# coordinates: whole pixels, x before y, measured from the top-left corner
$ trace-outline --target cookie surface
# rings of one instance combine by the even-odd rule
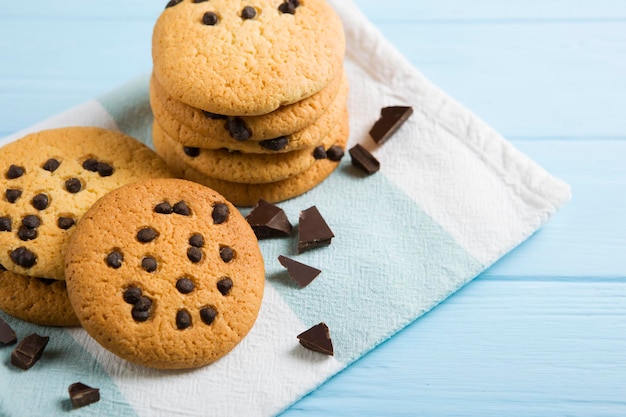
[[[326,0],[301,0],[291,15],[280,10],[282,0],[257,0],[247,3],[228,0],[214,0],[195,3],[191,0],[183,0],[165,9],[155,24],[152,40],[154,74],[164,88],[175,99],[194,107],[214,113],[235,116],[267,114],[279,108],[302,100],[322,90],[340,73],[345,49],[345,39],[341,20]],[[215,17],[210,21],[204,19],[208,12]]]
[[[74,312],[68,297],[65,281],[31,277],[14,273],[9,271],[0,271],[0,309],[15,317],[38,325],[67,327],[80,325],[79,321]]]
[[[74,309],[86,331],[103,346],[124,359],[150,367],[169,369],[193,368],[208,364],[229,352],[248,332],[255,322],[261,303],[264,285],[264,264],[257,240],[250,226],[234,206],[213,190],[189,181],[173,179],[152,179],[124,186],[101,198],[83,217],[69,244],[66,259],[67,289]]]
[[[74,230],[76,224],[91,205],[104,194],[124,184],[146,178],[172,176],[165,162],[146,146],[131,137],[118,132],[93,127],[70,127],[43,131],[29,135],[0,148],[0,191],[3,195],[0,201],[0,262],[7,270],[30,276],[64,280],[63,261],[67,240]]]

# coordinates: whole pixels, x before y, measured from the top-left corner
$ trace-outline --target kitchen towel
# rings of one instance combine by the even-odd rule
[[[266,290],[258,320],[249,335],[226,357],[204,368],[190,371],[158,371],[127,363],[104,350],[81,329],[55,329],[31,325],[0,313],[22,338],[34,332],[51,337],[45,354],[37,365],[26,372],[9,365],[10,347],[0,348],[0,416],[65,415],[71,407],[66,388],[77,380],[100,389],[102,401],[81,410],[80,415],[155,416],[273,416],[440,303],[540,228],[570,197],[569,188],[521,153],[483,122],[424,78],[368,21],[351,0],[331,0],[344,23],[347,40],[346,68],[351,88],[349,103],[351,133],[349,146],[360,143],[380,159],[381,171],[368,177],[352,166],[347,155],[332,176],[307,194],[279,204],[296,225],[300,211],[316,205],[335,234],[331,245],[297,255],[295,237],[260,242],[266,265]],[[68,125],[94,125],[123,131],[150,145],[152,115],[148,101],[148,74],[114,91],[2,140],[2,145],[32,131]],[[411,105],[415,112],[390,141],[378,147],[367,134],[384,106]],[[296,341],[297,334],[320,322],[328,323],[336,354],[331,357],[306,350]],[[305,289],[294,285],[276,258],[282,254],[321,269],[323,273]]]

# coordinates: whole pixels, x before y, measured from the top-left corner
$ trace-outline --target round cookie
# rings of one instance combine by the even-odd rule
[[[9,270],[20,274],[64,280],[63,260],[68,237],[73,233],[76,224],[91,205],[104,194],[124,184],[146,178],[172,176],[165,162],[148,147],[131,137],[118,132],[92,127],[69,127],[42,131],[31,134],[0,148],[0,248],[0,263]]]
[[[229,182],[209,177],[196,170],[171,154],[165,154],[164,158],[176,175],[183,178],[203,184],[217,190],[235,205],[245,207],[253,206],[262,198],[269,202],[276,203],[301,195],[318,185],[328,177],[339,165],[338,158],[332,160],[327,158],[316,161],[310,168],[296,175],[281,181],[262,184],[249,184]],[[341,149],[345,149],[349,134],[349,124],[346,118],[331,135],[336,139],[335,145]]]
[[[69,300],[65,281],[31,277],[14,273],[3,269],[0,273],[0,309],[15,317],[38,325],[67,327],[80,325]]]
[[[264,264],[257,240],[250,226],[233,205],[212,189],[193,182],[176,179],[152,179],[124,186],[103,197],[84,215],[69,243],[66,258],[66,272],[69,297],[80,322],[89,334],[104,347],[124,359],[150,367],[165,369],[194,368],[208,364],[232,350],[253,326],[261,304],[264,286]]]
[[[325,137],[337,123],[346,107],[349,89],[347,82],[341,88],[339,93],[327,111],[312,124],[292,134],[266,141],[239,141],[232,138],[226,133],[222,137],[210,135],[206,136],[179,122],[166,111],[158,98],[151,96],[151,103],[155,118],[165,133],[174,140],[188,147],[194,147],[206,149],[228,149],[232,151],[240,151],[246,153],[285,153],[319,145]],[[222,122],[222,131],[226,131]]]
[[[212,113],[234,116],[267,114],[283,106],[298,102],[321,91],[341,72],[345,48],[345,38],[341,20],[326,0],[301,0],[291,13],[286,11],[279,0],[255,0],[248,3],[229,0],[215,0],[199,2],[192,0],[175,0],[170,2],[155,24],[152,40],[152,51],[154,74],[164,88],[176,100]]]
[[[342,87],[347,92],[348,80],[343,70],[328,86],[314,95],[291,105],[283,106],[268,114],[257,116],[239,116],[236,123],[249,131],[251,141],[261,141],[288,135],[303,129],[312,124],[322,116],[335,100]],[[162,113],[166,112],[180,124],[204,136],[208,136],[222,143],[232,142],[234,138],[227,127],[228,116],[216,115],[193,107],[176,100],[169,95],[153,75],[150,82],[150,90],[151,104],[157,101]]]

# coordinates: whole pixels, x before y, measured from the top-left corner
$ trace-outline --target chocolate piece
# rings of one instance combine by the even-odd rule
[[[0,317],[0,344],[5,345],[9,345],[13,344],[17,342],[17,337],[15,331]]]
[[[232,117],[227,119],[226,125],[225,125],[231,136],[233,138],[238,141],[244,141],[248,140],[252,136],[252,132],[247,126],[244,120],[240,118],[236,117]]]
[[[205,324],[210,325],[215,319],[217,315],[217,311],[212,307],[205,307],[200,310],[200,315],[201,319]]]
[[[274,151],[278,151],[284,149],[288,145],[289,141],[288,137],[283,136],[274,139],[270,139],[261,141],[259,143],[260,146],[266,149]]]
[[[333,146],[332,146],[326,151],[328,159],[332,161],[337,162],[341,160],[344,156],[344,150],[341,146],[335,145]]]
[[[147,272],[151,273],[155,271],[156,271],[158,265],[156,259],[150,256],[147,256],[142,259],[141,265],[143,269]]]
[[[232,261],[234,257],[234,252],[231,248],[227,246],[224,246],[219,249],[220,256],[223,262],[228,263]]]
[[[402,125],[413,113],[413,109],[411,107],[401,106],[393,106],[389,107],[381,108],[381,116],[371,129],[369,133],[373,140],[379,145],[381,145],[389,139]]]
[[[170,203],[166,201],[163,202],[156,205],[154,210],[156,213],[163,214],[170,214],[174,211]]]
[[[6,173],[6,178],[9,179],[15,179],[20,177],[25,174],[25,169],[22,167],[15,165],[11,165]]]
[[[123,258],[123,254],[120,252],[116,250],[117,251],[113,251],[107,255],[106,261],[108,266],[112,268],[117,269],[121,267],[122,266]]]
[[[297,336],[301,345],[310,350],[332,356],[334,355],[333,347],[329,332],[328,326],[323,322],[314,326]]]
[[[25,370],[29,369],[40,359],[49,340],[49,337],[45,336],[40,336],[36,334],[31,334],[23,339],[14,349],[11,355],[11,363],[15,366]]]
[[[73,226],[75,224],[75,220],[71,218],[67,217],[59,217],[57,221],[57,224],[60,229],[66,230]]]
[[[18,231],[17,235],[20,240],[25,241],[33,240],[38,237],[38,233],[36,229],[30,229],[23,226],[21,226],[18,230]]]
[[[191,213],[190,209],[184,201],[178,201],[173,207],[173,209],[174,213],[185,216],[189,216]]]
[[[299,262],[281,255],[278,258],[279,261],[287,270],[292,279],[293,279],[303,288],[310,284],[321,272],[321,270],[315,268]]]
[[[215,120],[219,120],[226,119],[229,117],[224,115],[209,112],[203,110],[204,115],[208,118]]]
[[[204,239],[202,235],[198,233],[196,233],[190,237],[189,242],[190,245],[197,248],[200,248],[204,246]]]
[[[47,195],[42,193],[41,193],[32,198],[32,203],[33,207],[39,210],[45,210],[49,205],[49,199]]]
[[[10,217],[6,216],[2,216],[1,218],[0,216],[0,231],[6,232],[7,230],[8,232],[12,231],[12,220]]]
[[[176,325],[179,330],[183,330],[191,326],[191,317],[188,311],[183,309],[177,312],[176,317]]]
[[[196,247],[192,246],[188,248],[187,252],[187,256],[189,260],[193,263],[197,263],[201,261],[203,257],[203,255],[202,250]]]
[[[92,172],[97,172],[98,168],[98,160],[94,158],[88,158],[83,162],[82,167],[86,170]]]
[[[228,295],[233,285],[233,281],[228,277],[224,277],[217,283],[217,287],[221,294],[225,296]]]
[[[14,189],[7,189],[5,193],[6,200],[10,203],[14,203],[20,198],[22,194],[22,190]]]
[[[241,16],[244,19],[253,19],[256,15],[257,13],[254,7],[250,6],[245,6],[242,11]]]
[[[112,175],[114,171],[113,167],[109,164],[104,162],[98,162],[97,166],[97,170],[98,174],[102,177],[107,177]]]
[[[35,265],[37,261],[37,256],[31,251],[24,247],[18,247],[17,249],[13,250],[10,254],[11,259],[15,264],[25,268],[29,268]]]
[[[317,247],[330,245],[334,234],[325,221],[319,212],[315,205],[310,208],[300,212],[299,222],[298,253],[303,253],[303,252]]]
[[[29,229],[33,229],[37,228],[41,225],[41,221],[39,217],[34,215],[26,215],[22,220],[22,225],[27,228]]]
[[[217,15],[213,12],[206,12],[203,16],[202,21],[204,25],[207,25],[212,26],[217,24],[219,20]]]
[[[54,172],[60,166],[60,162],[56,159],[53,158],[49,158],[44,164],[42,168],[47,171],[52,172]]]
[[[316,160],[325,159],[326,159],[327,156],[326,151],[323,146],[317,146],[314,150],[313,152],[313,156]]]
[[[184,0],[171,0],[167,3],[166,8],[166,9],[177,5],[183,1]]]
[[[357,144],[349,150],[352,160],[352,164],[356,167],[362,170],[366,173],[371,175],[376,172],[380,169],[380,162],[369,152],[362,146]]]
[[[80,382],[78,382],[70,385],[68,389],[69,394],[72,405],[74,408],[78,408],[89,405],[96,402],[100,401],[100,396],[99,389],[90,387]]]
[[[200,148],[194,147],[183,146],[183,150],[186,155],[193,158],[198,157],[200,154]]]
[[[284,211],[280,208],[262,199],[260,199],[253,209],[245,218],[251,226],[258,239],[277,237],[286,237],[290,235],[293,228]]]
[[[184,277],[186,278],[181,278],[177,280],[176,287],[179,292],[183,294],[187,294],[193,291],[195,287],[195,285],[192,280],[189,280],[191,279]]]
[[[66,181],[65,182],[65,187],[68,192],[73,193],[78,193],[82,188],[82,184],[80,180],[76,178],[71,178]]]
[[[280,5],[278,9],[281,13],[295,14],[295,11],[296,7],[291,3],[287,1],[286,1]]]
[[[130,304],[134,305],[138,303],[142,296],[142,291],[140,288],[132,286],[132,287],[127,288],[123,295],[123,300],[129,304]]]
[[[222,203],[218,203],[213,206],[212,217],[214,224],[221,224],[225,222],[228,218],[229,213],[229,209],[227,205]]]
[[[142,243],[148,243],[154,240],[158,235],[157,231],[154,229],[150,227],[145,227],[140,230],[137,234],[137,240]]]

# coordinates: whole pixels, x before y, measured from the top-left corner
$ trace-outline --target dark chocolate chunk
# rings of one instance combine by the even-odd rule
[[[61,229],[66,230],[70,228],[75,224],[75,220],[71,218],[67,217],[59,217],[57,221],[57,226]]]
[[[207,25],[212,26],[217,24],[219,20],[217,15],[213,12],[206,12],[203,16],[202,21],[204,25]]]
[[[295,11],[296,7],[291,3],[287,1],[286,1],[280,5],[278,9],[281,13],[295,14]]]
[[[304,251],[323,246],[330,245],[334,235],[324,219],[319,212],[315,205],[308,209],[300,212],[299,222],[298,253],[303,253]]]
[[[302,346],[310,350],[332,356],[334,355],[333,345],[331,340],[328,326],[323,322],[314,326],[297,336],[299,341]]]
[[[144,312],[149,311],[153,304],[151,299],[147,297],[143,296],[141,296],[134,305],[134,309],[140,312]]]
[[[227,205],[222,203],[218,203],[213,206],[212,217],[214,224],[221,224],[225,222],[228,218],[229,213],[229,209]]]
[[[45,336],[40,336],[37,334],[31,334],[20,341],[20,343],[16,346],[11,355],[11,363],[15,366],[25,370],[29,369],[40,359],[49,340],[49,337]]]
[[[20,177],[25,174],[25,170],[23,167],[15,165],[11,165],[6,173],[6,178],[9,179],[15,179]]]
[[[266,149],[274,151],[279,151],[285,148],[289,144],[289,140],[286,136],[282,136],[274,139],[270,139],[261,141],[259,143],[260,146]]]
[[[98,174],[102,177],[107,177],[112,175],[114,171],[114,169],[110,164],[103,162],[98,162],[97,166],[97,170]]]
[[[0,216],[0,231],[6,232],[7,230],[8,232],[12,231],[12,220],[10,217],[6,216],[2,216],[1,218]]]
[[[109,267],[116,269],[120,268],[122,265],[123,259],[123,255],[120,251],[114,250],[107,255],[106,262]]]
[[[124,301],[130,304],[134,305],[138,303],[142,296],[142,291],[140,288],[132,286],[132,287],[127,288],[124,293],[123,296]]]
[[[40,193],[33,197],[32,202],[33,207],[39,210],[45,210],[49,205],[49,199],[47,195],[42,193]]]
[[[220,292],[221,294],[225,296],[229,294],[230,290],[232,289],[233,283],[232,279],[228,277],[225,277],[219,280],[217,284],[217,288]]]
[[[220,255],[221,258],[223,262],[228,263],[232,261],[234,257],[234,252],[231,247],[226,246],[222,246],[219,251]]]
[[[25,241],[33,240],[37,238],[38,234],[37,230],[35,229],[30,229],[23,226],[21,226],[18,230],[18,231],[17,235],[20,240]]]
[[[371,129],[369,133],[373,140],[379,145],[381,145],[389,139],[402,125],[413,113],[413,109],[411,107],[401,106],[393,106],[389,107],[381,108],[381,116]]]
[[[47,171],[52,172],[54,172],[60,166],[60,162],[56,159],[53,158],[49,158],[44,164],[42,168]]]
[[[183,1],[184,0],[171,0],[167,3],[166,8],[166,9],[177,5]]]
[[[158,204],[157,204],[154,209],[155,212],[161,214],[170,214],[174,211],[170,203],[166,201],[163,202]]]
[[[142,269],[143,269],[147,272],[151,273],[155,271],[156,271],[157,267],[158,266],[157,261],[154,257],[148,256],[147,256],[142,259],[141,263]]]
[[[245,218],[251,226],[258,239],[277,237],[286,237],[290,235],[293,228],[284,211],[280,208],[262,199],[260,199],[249,214]]]
[[[7,189],[5,193],[6,200],[10,203],[14,203],[20,198],[22,194],[22,190],[16,189]]]
[[[278,258],[279,261],[287,270],[292,279],[297,282],[299,286],[303,288],[310,284],[321,272],[321,270],[315,268],[286,257],[281,255]]]
[[[335,145],[333,145],[326,151],[328,159],[332,161],[337,162],[341,160],[344,156],[344,150],[341,146]]]
[[[210,112],[206,111],[203,110],[204,115],[208,118],[215,120],[221,120],[226,119],[229,117],[227,116]]]
[[[253,19],[256,15],[257,13],[254,7],[250,6],[245,6],[242,11],[241,16],[244,19]]]
[[[198,157],[200,154],[200,148],[194,147],[183,146],[183,150],[186,155],[193,158]]]
[[[182,309],[177,312],[176,317],[176,325],[179,330],[183,330],[191,326],[191,320],[192,322],[191,316],[187,310]]]
[[[362,146],[357,144],[349,150],[352,160],[352,164],[356,167],[362,170],[368,174],[372,174],[376,172],[380,169],[380,162],[369,152]]]
[[[225,125],[231,136],[233,138],[238,141],[245,141],[251,138],[252,132],[247,126],[244,120],[240,118],[236,117],[232,117],[227,119],[226,125]]]
[[[22,220],[22,225],[27,228],[29,229],[33,229],[37,228],[41,225],[41,221],[39,217],[34,215],[26,215]]]
[[[195,287],[195,285],[191,279],[185,277],[178,280],[177,279],[176,287],[179,292],[183,294],[187,294],[193,291]]]
[[[189,238],[189,244],[194,247],[199,248],[203,247],[204,245],[204,239],[202,235],[198,233],[196,233]]]
[[[173,207],[173,209],[174,213],[185,216],[189,216],[191,213],[191,211],[185,202],[186,201],[178,201]]]
[[[92,172],[97,172],[98,168],[98,160],[94,158],[88,158],[83,162],[82,167],[86,170]]]
[[[326,151],[323,146],[317,146],[315,149],[314,147],[313,156],[316,160],[325,159],[326,159],[327,156]]]
[[[13,344],[17,342],[17,337],[15,331],[0,317],[0,344],[5,345],[9,345]],[[201,315],[202,317],[202,310]]]
[[[142,243],[148,243],[154,240],[158,235],[157,231],[154,229],[150,227],[145,227],[140,230],[137,234],[137,240]]]
[[[203,253],[201,249],[200,249],[196,247],[192,246],[188,248],[187,252],[187,256],[189,260],[193,263],[197,263],[201,261],[203,257]]]
[[[29,268],[35,265],[37,261],[37,256],[31,251],[24,247],[19,247],[10,253],[11,260],[17,265],[25,268]]]
[[[217,311],[212,307],[205,307],[200,310],[200,315],[201,319],[205,324],[210,325],[215,319],[217,315]]]
[[[65,187],[68,192],[72,193],[76,193],[80,192],[82,188],[82,184],[80,180],[77,178],[71,178],[65,181]]]
[[[78,408],[89,405],[96,402],[100,401],[100,394],[99,389],[90,387],[80,382],[78,382],[70,385],[68,389],[69,395],[73,408]]]

